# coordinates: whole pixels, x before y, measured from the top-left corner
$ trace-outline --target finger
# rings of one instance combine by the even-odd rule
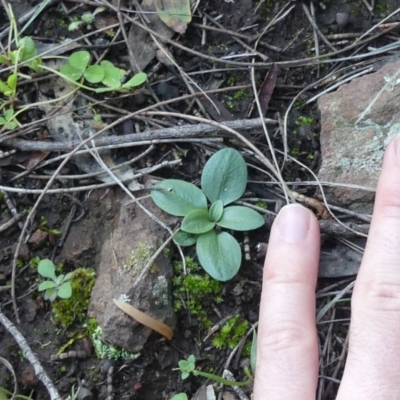
[[[283,400],[287,399],[308,400],[315,397],[317,382],[318,361],[317,340],[315,322],[315,290],[319,258],[319,226],[312,212],[299,205],[289,205],[282,209],[272,227],[264,269],[263,286],[260,311],[257,352],[257,361],[254,394],[254,400]]]
[[[348,359],[338,399],[378,399],[387,400],[400,398],[400,240],[400,137],[388,146],[385,155],[381,175],[379,179],[373,216],[367,244],[363,260],[353,293],[352,304],[352,319],[350,327],[350,339]]]

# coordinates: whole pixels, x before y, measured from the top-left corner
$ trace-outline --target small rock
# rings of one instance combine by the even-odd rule
[[[35,231],[30,238],[29,237],[28,243],[32,244],[35,247],[41,247],[46,242],[48,237],[48,233],[39,229]]]
[[[336,15],[336,22],[338,26],[339,29],[343,29],[349,22],[350,20],[350,16],[349,12],[338,12]]]
[[[319,98],[318,103],[321,114],[321,132],[320,136],[322,164],[318,176],[321,181],[329,182],[343,185],[354,185],[365,186],[367,190],[351,188],[340,186],[323,188],[329,203],[347,207],[352,210],[363,213],[372,213],[374,193],[381,168],[384,151],[389,142],[400,130],[400,85],[394,84],[390,85],[383,91],[364,118],[357,123],[358,118],[387,83],[400,69],[400,62],[386,64],[376,72],[361,77],[341,86],[336,92],[325,94]]]
[[[172,302],[172,281],[173,271],[171,261],[170,248],[165,249],[156,259],[153,264],[142,277],[137,285],[133,286],[144,267],[162,243],[167,239],[168,233],[152,219],[135,203],[128,204],[129,198],[123,193],[118,193],[113,200],[113,211],[107,214],[112,215],[112,220],[108,222],[103,221],[103,228],[109,227],[108,234],[103,231],[103,243],[98,243],[99,249],[99,256],[96,262],[97,268],[97,276],[95,285],[92,292],[89,308],[89,315],[95,317],[103,331],[103,339],[108,343],[125,349],[133,353],[139,352],[142,348],[148,337],[153,331],[137,322],[116,307],[113,302],[113,297],[128,302],[141,311],[173,328],[176,320]],[[175,218],[168,216],[155,206],[151,199],[147,199],[141,203],[155,216],[167,223],[175,223]]]
[[[23,314],[27,322],[32,322],[35,318],[37,313],[38,307],[38,306],[37,302],[33,299],[29,297],[25,297],[22,304],[23,310]]]
[[[24,366],[21,373],[21,382],[23,386],[24,387],[35,388],[38,382],[38,379],[35,372],[35,371],[32,365],[29,364]]]

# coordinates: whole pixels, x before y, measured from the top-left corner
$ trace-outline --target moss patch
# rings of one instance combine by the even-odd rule
[[[55,322],[65,328],[71,326],[72,324],[82,322],[86,317],[92,289],[95,282],[95,271],[90,268],[79,268],[75,270],[71,279],[72,295],[69,299],[58,299],[54,301],[52,306]]]

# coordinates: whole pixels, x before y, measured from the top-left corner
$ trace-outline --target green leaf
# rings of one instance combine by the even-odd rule
[[[5,56],[0,54],[0,64],[6,64],[8,62],[8,58]]]
[[[194,370],[195,366],[195,363],[196,359],[194,355],[193,354],[191,355],[187,358],[187,361],[190,366],[191,370]]]
[[[72,67],[81,72],[81,76],[83,74],[87,67],[90,59],[90,53],[87,51],[79,51],[72,53],[69,58],[69,63]]]
[[[205,234],[200,235],[197,241],[196,249],[200,264],[209,275],[213,278],[220,281],[226,281],[233,278],[237,273],[241,264],[241,250],[239,245],[233,236],[226,232],[222,232],[218,234],[213,230]]]
[[[45,281],[41,283],[40,283],[38,287],[38,291],[42,291],[50,289],[55,287],[55,283],[51,281]]]
[[[28,67],[32,69],[33,71],[38,72],[42,72],[42,67],[41,69],[42,63],[42,59],[40,58],[36,58],[28,63]]]
[[[53,262],[48,259],[44,259],[39,262],[38,267],[38,273],[43,277],[53,279],[51,280],[56,281],[57,278],[55,274],[55,266]]]
[[[262,216],[257,212],[248,207],[240,206],[231,206],[224,209],[221,219],[217,223],[217,225],[227,229],[230,229],[238,231],[246,231],[256,229],[264,225],[265,222]]]
[[[181,374],[181,379],[184,380],[188,378],[190,374],[190,373],[186,371],[182,371]]]
[[[85,79],[89,82],[94,84],[97,83],[101,82],[104,78],[105,76],[105,72],[103,67],[98,65],[93,65],[88,67],[84,74]]]
[[[61,299],[66,299],[70,298],[72,294],[72,290],[70,282],[65,282],[67,283],[63,283],[58,289],[57,293],[58,297],[63,298]]]
[[[5,110],[4,114],[6,121],[10,121],[13,117],[14,115],[14,111],[11,107],[10,109]]]
[[[129,80],[124,84],[123,83],[123,88],[129,88],[136,87],[146,82],[147,78],[147,74],[146,74],[142,72],[137,74],[136,74]]]
[[[18,75],[17,73],[14,73],[10,75],[7,80],[7,83],[10,89],[14,92],[16,91]]]
[[[254,375],[256,370],[256,366],[257,346],[257,332],[255,328],[253,330],[253,335],[251,348],[250,355],[250,364],[253,375]]]
[[[179,360],[178,363],[179,368],[181,371],[185,371],[186,370],[188,365],[188,361],[186,360]]]
[[[64,64],[66,65],[61,66],[60,71],[61,74],[65,76],[69,79],[73,81],[78,81],[82,76],[83,72],[75,68],[69,64]]]
[[[19,47],[21,48],[20,57],[20,61],[24,61],[34,57],[37,55],[37,52],[35,44],[32,38],[28,37],[23,37],[23,38],[19,40]]]
[[[205,196],[199,188],[192,184],[181,180],[168,179],[161,182],[157,183],[156,188],[165,188],[166,190],[151,190],[151,196],[156,205],[167,213],[177,216],[184,216],[194,209],[203,209],[207,210],[207,200]]]
[[[214,228],[215,222],[210,221],[208,211],[203,209],[193,210],[188,213],[184,218],[182,222],[181,229],[186,232],[196,234],[203,234],[209,231]]]
[[[84,21],[75,21],[73,22],[68,25],[68,29],[70,32],[75,31],[76,31],[83,22]]]
[[[93,16],[97,15],[97,14],[102,12],[105,11],[106,7],[102,6],[98,7],[97,7],[92,14]]]
[[[72,277],[74,273],[75,272],[70,272],[66,274],[64,278],[64,281],[69,281]]]
[[[218,200],[212,204],[209,211],[209,216],[211,221],[216,222],[220,219],[223,213],[223,204],[221,200]]]
[[[180,393],[175,395],[169,400],[188,400],[188,398],[186,394],[184,393]]]
[[[57,295],[57,292],[56,288],[52,288],[47,290],[44,292],[44,299],[46,300],[50,300],[52,302],[56,299]]]
[[[244,160],[240,153],[234,149],[230,148],[226,148],[219,151],[212,156],[207,162],[203,170],[201,181],[201,186],[203,191],[212,203],[220,199],[225,206],[226,205],[240,198],[246,189],[247,179],[247,168]]]
[[[198,236],[180,230],[173,235],[173,241],[178,245],[184,247],[190,246],[196,243]]]
[[[5,128],[6,128],[10,130],[14,130],[18,125],[19,124],[15,121],[7,121],[5,125],[4,124]]]
[[[92,22],[95,18],[93,14],[89,12],[87,12],[82,14],[81,19],[83,22],[88,23]]]
[[[105,85],[112,88],[119,88],[121,85],[121,71],[117,68],[110,62],[105,60],[104,59],[101,63],[101,67],[103,67],[105,75],[101,82]]]
[[[191,15],[190,0],[158,0],[153,3],[155,3],[156,9],[160,19],[170,28],[177,33],[184,34],[187,28],[187,24],[191,22]]]
[[[4,82],[0,80],[0,92],[4,93],[4,94],[9,91],[11,91],[11,90]]]
[[[0,117],[0,125],[4,125],[6,122],[6,120],[2,117]]]

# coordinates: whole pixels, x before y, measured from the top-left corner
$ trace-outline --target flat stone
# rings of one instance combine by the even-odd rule
[[[400,75],[393,77],[400,69],[400,62],[386,64],[376,72],[361,77],[341,86],[336,92],[323,95],[318,99],[318,104],[321,114],[321,132],[320,136],[322,164],[318,176],[321,181],[347,185],[357,185],[369,188],[369,190],[341,187],[323,187],[329,203],[346,207],[359,212],[372,213],[374,193],[381,168],[384,151],[388,143],[400,130]],[[359,117],[376,97],[380,94],[366,115],[358,121]]]
[[[130,352],[135,353],[141,350],[148,337],[153,331],[138,323],[115,306],[113,302],[113,298],[125,301],[152,317],[174,328],[176,322],[172,302],[172,282],[173,270],[171,262],[171,250],[167,247],[157,258],[140,280],[138,284],[134,286],[143,268],[159,247],[168,238],[168,233],[135,203],[127,204],[131,199],[124,193],[117,189],[116,193],[110,192],[102,198],[95,198],[101,195],[96,193],[88,204],[89,212],[86,218],[73,225],[63,249],[63,257],[68,261],[81,266],[84,259],[85,266],[95,267],[97,273],[96,282],[92,292],[88,314],[96,319],[103,332],[103,339],[109,344],[123,348]],[[155,216],[167,224],[176,224],[176,219],[165,214],[153,204],[152,199],[145,199],[140,202]],[[149,192],[137,192],[136,197],[146,196]]]

